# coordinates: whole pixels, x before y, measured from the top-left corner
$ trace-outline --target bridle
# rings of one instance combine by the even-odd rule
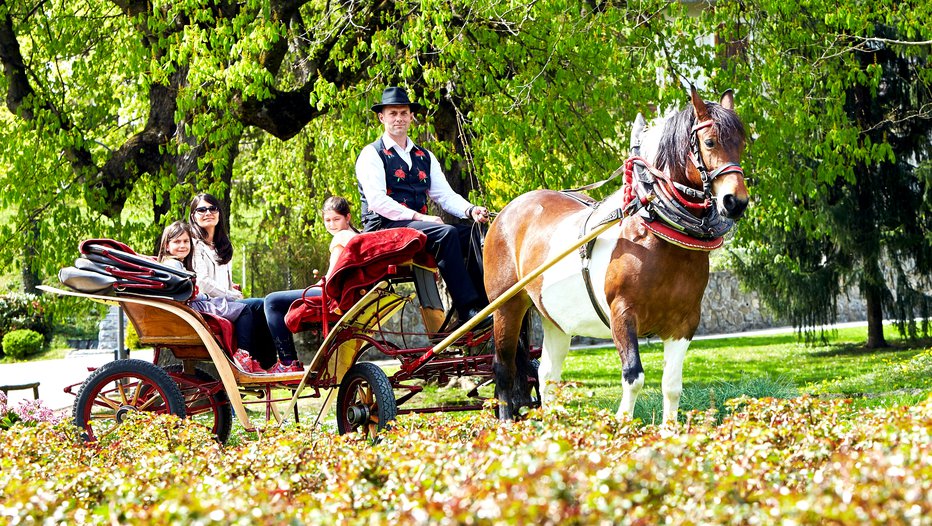
[[[692,127],[690,138],[691,153],[689,157],[690,160],[699,172],[703,186],[703,194],[706,199],[710,199],[714,197],[712,191],[712,185],[715,179],[729,173],[740,173],[743,177],[744,173],[743,170],[738,163],[729,162],[722,165],[717,168],[710,173],[706,167],[699,148],[698,131],[707,127],[714,125],[712,118],[698,123]]]
[[[714,180],[730,173],[744,173],[738,163],[728,162],[709,172],[699,149],[698,131],[715,124],[710,118],[696,124],[691,128],[689,162],[693,163],[700,175],[703,186],[701,191],[672,180],[667,172],[661,172],[640,156],[640,141],[632,145],[632,156],[624,164],[624,185],[623,211],[625,216],[638,214],[649,224],[658,220],[684,239],[697,241],[703,250],[721,246],[721,239],[735,224],[733,220],[722,217],[714,203],[712,187]],[[698,199],[702,202],[693,202],[688,199]],[[682,244],[678,238],[672,241]],[[669,240],[669,236],[662,236]]]

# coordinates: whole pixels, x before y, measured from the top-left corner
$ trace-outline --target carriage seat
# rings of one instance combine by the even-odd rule
[[[430,254],[423,250],[426,243],[426,234],[411,228],[394,228],[357,234],[348,242],[327,279],[322,280],[327,299],[326,313],[328,322],[335,322],[363,296],[371,286],[386,278],[398,275],[400,268],[415,266],[436,270],[436,262]],[[307,289],[304,296],[292,304],[285,318],[286,325],[294,334],[321,325],[325,310],[322,304],[322,296],[307,296]]]

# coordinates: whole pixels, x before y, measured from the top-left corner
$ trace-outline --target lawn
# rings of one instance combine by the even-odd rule
[[[865,349],[866,327],[842,329],[828,333],[828,342],[806,343],[794,333],[696,340],[691,345],[684,364],[684,391],[681,403],[681,416],[690,409],[705,410],[714,405],[721,409],[725,400],[743,395],[758,397],[792,397],[807,393],[825,397],[853,397],[859,405],[909,404],[925,398],[932,389],[932,352],[929,341],[909,342],[900,339],[893,327],[888,326],[885,333],[892,347],[877,350]],[[614,347],[572,349],[564,365],[563,381],[570,384],[568,389],[575,403],[616,411],[621,395],[621,364]],[[645,371],[646,381],[634,414],[646,422],[656,422],[662,411],[660,388],[663,365],[663,343],[652,339],[641,346],[641,356]],[[460,391],[427,386],[421,403],[436,403],[440,400],[461,400]],[[486,396],[492,396],[492,387],[480,391]]]

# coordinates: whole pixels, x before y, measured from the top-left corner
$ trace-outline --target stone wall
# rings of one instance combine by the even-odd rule
[[[112,305],[109,309],[105,318],[98,323],[98,345],[97,347],[100,351],[113,352],[118,349],[119,335],[119,318],[120,308]],[[124,313],[123,318],[124,332],[130,323]]]
[[[712,272],[702,303],[702,315],[697,335],[732,333],[790,325],[788,321],[777,318],[764,307],[755,292],[742,290],[737,278],[729,272]],[[838,322],[866,321],[866,304],[856,289],[838,298]]]

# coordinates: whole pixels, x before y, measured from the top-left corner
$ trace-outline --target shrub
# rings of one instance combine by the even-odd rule
[[[126,348],[130,350],[137,350],[141,348],[140,346],[139,337],[134,325],[132,323],[128,323],[124,325],[125,331],[124,343]]]
[[[32,294],[13,293],[0,296],[0,338],[12,331],[19,329],[28,329],[39,333],[46,341],[50,341],[52,324],[51,317],[47,315],[45,303],[41,298]]]
[[[2,345],[4,354],[17,359],[21,359],[29,355],[38,353],[42,349],[44,342],[43,336],[37,332],[29,329],[19,329],[6,333],[2,339]]]

